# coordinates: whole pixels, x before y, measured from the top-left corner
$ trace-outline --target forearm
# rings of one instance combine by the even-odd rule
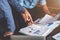
[[[54,17],[55,16],[57,15],[55,13],[51,13],[48,8],[47,5],[43,5],[42,8],[46,15],[47,14],[48,14]]]
[[[47,5],[43,5],[42,8],[44,12],[44,13],[48,14],[52,14],[51,13],[48,8]]]

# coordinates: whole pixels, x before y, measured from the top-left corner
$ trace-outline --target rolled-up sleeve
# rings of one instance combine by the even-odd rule
[[[40,5],[45,5],[46,4],[46,0],[40,0]]]
[[[23,13],[25,8],[19,4],[17,0],[9,0],[7,1],[11,4],[9,5],[13,5],[11,6],[17,10],[15,11],[17,11],[21,13],[22,11]]]

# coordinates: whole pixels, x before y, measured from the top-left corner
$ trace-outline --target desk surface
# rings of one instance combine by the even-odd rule
[[[51,37],[54,35],[60,32],[60,26],[59,26],[54,30],[47,36],[47,40],[55,40]]]

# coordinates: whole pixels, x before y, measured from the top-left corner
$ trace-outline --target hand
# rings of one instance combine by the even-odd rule
[[[9,36],[13,34],[12,32],[5,32],[4,37]]]
[[[25,22],[28,26],[33,24],[33,20],[29,12],[25,9],[25,12],[21,14]]]
[[[33,22],[32,17],[31,19],[29,15],[27,18],[26,24],[27,23],[28,26],[33,24]]]

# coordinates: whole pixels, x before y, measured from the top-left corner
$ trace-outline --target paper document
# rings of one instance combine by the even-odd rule
[[[56,40],[60,40],[60,33],[55,34],[57,35],[51,36]]]
[[[47,14],[37,23],[39,23],[43,25],[45,25],[49,23],[51,23],[58,20],[60,16],[60,13],[58,14],[54,17],[51,16]]]
[[[60,22],[59,24],[60,20],[59,22],[58,21],[44,25],[39,25],[41,26],[34,24],[30,26],[28,26],[24,28],[20,29],[20,31],[18,32],[20,32],[27,35],[34,36],[46,36],[50,33],[57,27],[60,25]]]
[[[60,15],[58,17],[58,15],[54,17],[51,16],[47,14],[41,19],[40,18],[36,20],[34,24],[31,25],[24,28],[21,28],[19,32],[20,32],[27,35],[34,36],[46,36],[50,34],[54,29],[60,25],[60,21],[57,21],[57,19],[58,19]]]

